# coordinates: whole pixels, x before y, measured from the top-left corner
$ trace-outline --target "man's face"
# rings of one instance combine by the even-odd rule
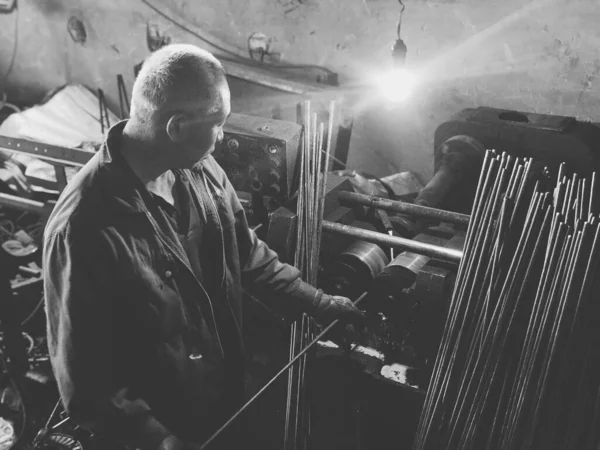
[[[231,112],[229,88],[226,83],[222,83],[218,90],[215,107],[209,115],[202,113],[197,113],[189,118],[186,128],[185,139],[180,143],[178,151],[183,160],[181,165],[185,168],[191,168],[201,161],[214,151],[216,143],[223,139],[223,127]]]

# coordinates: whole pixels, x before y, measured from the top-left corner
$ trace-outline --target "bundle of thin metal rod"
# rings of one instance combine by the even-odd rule
[[[329,161],[335,104],[332,100],[329,109],[327,135],[323,123],[317,124],[317,113],[311,113],[311,103],[307,100],[304,104],[304,130],[301,148],[299,185],[297,199],[297,229],[295,259],[295,265],[301,272],[304,280],[313,285],[317,285],[317,278],[321,240],[324,203],[327,178],[327,161]],[[296,365],[289,368],[285,428],[285,450],[292,450],[306,448],[310,433],[310,410],[307,406],[305,395],[305,380],[310,354],[305,354]],[[303,315],[302,319],[291,325],[290,350],[289,357],[291,361],[316,335],[316,326],[309,316]],[[324,165],[322,153],[325,153]]]
[[[585,179],[575,174],[567,175],[565,165],[560,166],[555,184],[549,171],[533,171],[531,160],[488,151],[483,165],[464,248],[445,327],[413,446],[414,450],[453,450],[600,449],[600,284],[598,274],[600,255],[600,222],[595,198],[596,176]]]

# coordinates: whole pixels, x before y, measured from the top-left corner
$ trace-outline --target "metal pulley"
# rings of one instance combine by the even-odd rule
[[[367,289],[370,284],[381,272],[389,263],[389,259],[381,248],[376,244],[364,241],[356,240],[345,249],[327,271],[326,275],[328,291],[337,295],[351,296],[357,292],[362,292]]]

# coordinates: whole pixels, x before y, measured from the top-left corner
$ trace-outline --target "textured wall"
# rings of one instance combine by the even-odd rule
[[[380,175],[402,170],[412,170],[426,180],[432,173],[433,133],[437,125],[461,109],[481,105],[574,116],[598,120],[600,109],[600,90],[597,79],[600,69],[600,4],[598,0],[405,0],[406,7],[402,31],[409,50],[409,65],[420,71],[421,86],[415,97],[401,107],[391,110],[365,97],[349,106],[356,116],[349,165]],[[198,43],[210,50],[214,49],[167,22],[141,1],[43,0],[20,0],[18,14],[0,15],[0,75],[6,70],[12,54],[16,17],[19,37],[14,66],[8,79],[8,92],[14,98],[34,100],[49,89],[68,82],[80,82],[94,88],[104,88],[112,103],[116,102],[116,74],[123,73],[129,86],[133,78],[132,67],[147,54],[146,31],[148,19],[173,40]],[[257,30],[277,39],[273,46],[290,62],[326,65],[344,75],[342,79],[355,78],[368,69],[375,69],[388,63],[388,50],[395,37],[395,24],[399,7],[397,0],[152,0],[244,53],[249,34]],[[270,115],[270,101],[252,101],[256,95],[275,95],[264,90],[237,83],[233,89],[236,95],[235,111]],[[79,16],[86,25],[88,40],[83,46],[72,41],[66,30],[66,22],[71,15]]]

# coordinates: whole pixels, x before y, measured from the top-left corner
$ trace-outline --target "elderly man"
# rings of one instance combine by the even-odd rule
[[[65,188],[49,220],[44,237],[45,295],[50,356],[63,403],[72,419],[91,431],[141,449],[165,449],[192,448],[213,433],[241,403],[243,386],[242,287],[262,299],[273,298],[286,311],[307,313],[322,320],[358,318],[361,314],[347,298],[329,296],[303,282],[297,269],[278,261],[277,256],[249,229],[242,206],[226,176],[210,154],[223,135],[223,126],[230,112],[230,94],[223,67],[211,54],[191,45],[169,45],[151,55],[144,64],[133,86],[131,118],[112,127],[102,148]]]

